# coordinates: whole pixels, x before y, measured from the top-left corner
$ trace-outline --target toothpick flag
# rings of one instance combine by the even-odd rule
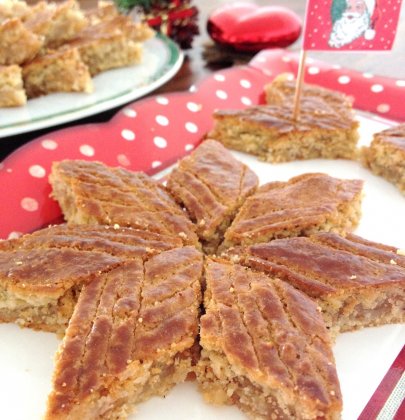
[[[300,99],[304,77],[306,53],[309,50],[347,51],[365,50],[369,51],[382,50],[391,50],[393,45],[397,30],[402,0],[307,0],[307,6],[302,49],[299,65],[293,109],[293,118],[298,120],[300,108]]]
[[[392,49],[397,29],[402,0],[308,0],[306,18],[303,47],[304,50],[347,50],[388,50]]]

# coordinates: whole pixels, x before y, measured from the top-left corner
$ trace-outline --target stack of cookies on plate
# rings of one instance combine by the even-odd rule
[[[28,99],[55,92],[89,92],[93,91],[92,76],[106,70],[140,63],[142,56],[142,42],[151,37],[154,33],[147,25],[133,22],[130,18],[119,14],[113,3],[100,1],[96,9],[85,11],[81,10],[76,0],[67,0],[62,3],[50,3],[42,1],[32,6],[27,5],[24,1],[14,0],[6,0],[0,4],[0,107],[23,106]]]
[[[108,167],[98,162],[67,160],[54,163],[50,177],[53,198],[57,200],[68,224],[52,226],[18,238],[0,242],[0,320],[59,334],[64,337],[56,357],[54,376],[46,410],[45,419],[124,419],[136,404],[155,395],[164,395],[176,384],[194,375],[206,400],[216,404],[235,404],[254,419],[292,418],[303,419],[340,419],[342,399],[332,348],[334,337],[340,332],[405,321],[405,252],[390,246],[375,243],[352,234],[360,219],[363,181],[355,179],[338,179],[322,173],[305,173],[284,182],[275,181],[259,186],[257,175],[216,140],[206,139],[193,153],[179,161],[164,185],[142,173]],[[272,86],[272,105],[241,111],[216,113],[217,124],[211,134],[232,147],[249,150],[268,160],[277,161],[314,157],[354,157],[358,127],[345,96],[309,87],[304,91],[305,115],[298,123],[288,118],[290,85],[283,82]],[[384,166],[380,142],[400,129],[376,135],[377,144],[364,152],[369,166]]]

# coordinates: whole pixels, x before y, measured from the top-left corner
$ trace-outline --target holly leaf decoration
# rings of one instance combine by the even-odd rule
[[[191,5],[191,0],[114,0],[118,8],[125,12],[129,12],[135,8],[142,10],[142,20],[151,26],[154,30],[158,31],[171,38],[180,45],[181,48],[186,49],[191,48],[193,39],[195,35],[199,34],[199,30],[197,21],[198,15],[198,11],[197,7]]]
[[[170,3],[170,1],[156,0],[114,0],[120,10],[128,11],[134,8],[134,7],[138,7],[142,8],[145,12],[149,12],[152,8],[153,6],[160,5],[160,6],[166,4]]]

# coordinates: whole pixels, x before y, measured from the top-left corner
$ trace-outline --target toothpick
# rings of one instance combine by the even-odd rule
[[[295,91],[293,109],[293,118],[294,120],[298,120],[300,111],[300,102],[302,91],[304,79],[305,72],[306,50],[302,49],[301,51],[298,71]]]

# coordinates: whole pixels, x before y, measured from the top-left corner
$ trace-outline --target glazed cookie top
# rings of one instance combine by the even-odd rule
[[[315,298],[336,293],[344,289],[350,289],[390,285],[394,283],[401,287],[405,287],[405,257],[399,254],[397,249],[369,241],[354,235],[349,234],[346,238],[333,233],[320,233],[309,237],[301,237],[276,240],[267,243],[254,245],[246,248],[234,249],[231,253],[244,264],[287,281],[310,296]]]
[[[204,299],[206,314],[201,317],[201,341],[204,351],[223,354],[232,369],[240,375],[246,376],[252,383],[275,389],[283,389],[285,404],[300,413],[316,413],[320,415],[341,409],[342,400],[329,337],[321,315],[318,311],[315,303],[307,296],[282,281],[269,277],[228,261],[216,259],[207,259],[205,272],[207,289]]]

